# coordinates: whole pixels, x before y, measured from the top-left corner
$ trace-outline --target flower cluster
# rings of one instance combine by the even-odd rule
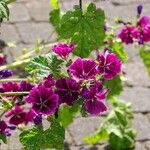
[[[96,115],[102,114],[103,112],[107,111],[106,99],[109,89],[105,88],[102,81],[107,80],[111,80],[115,77],[121,73],[121,67],[122,63],[116,54],[112,53],[108,50],[103,53],[98,53],[96,60],[92,59],[88,59],[78,58],[73,62],[69,63],[67,61],[67,57],[69,54],[75,47],[74,45],[64,44],[58,44],[53,47],[53,51],[63,60],[65,65],[67,68],[67,75],[59,78],[54,78],[53,74],[50,74],[41,81],[35,86],[30,83],[25,81],[19,82],[3,82],[0,87],[1,93],[10,92],[28,92],[28,95],[18,95],[12,96],[9,95],[3,96],[4,99],[10,102],[11,109],[5,113],[5,116],[8,121],[8,126],[4,121],[0,121],[0,132],[6,135],[10,135],[12,129],[15,129],[18,125],[22,124],[26,125],[31,122],[37,125],[42,123],[42,117],[47,117],[52,115],[56,116],[60,106],[65,105],[73,106],[78,99],[82,100],[81,108],[84,109],[87,114]],[[27,108],[26,105],[30,105]]]
[[[150,42],[150,18],[148,16],[144,16],[140,18],[139,18],[136,24],[137,25],[133,25],[130,23],[125,23],[124,22],[125,26],[119,33],[118,36],[121,40],[122,42],[126,44],[130,44],[136,41],[140,44],[144,44],[146,42]],[[142,7],[140,4],[137,8],[138,16],[140,16],[142,12]]]

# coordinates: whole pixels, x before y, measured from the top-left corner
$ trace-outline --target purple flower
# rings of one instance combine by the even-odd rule
[[[57,108],[58,108],[59,102],[59,98],[57,94],[53,93],[52,89],[50,88],[46,88],[44,85],[40,84],[39,85],[31,90],[30,93],[26,99],[26,102],[30,103],[31,105],[32,103],[32,109],[36,112],[34,113],[46,115],[50,115],[54,114]]]
[[[97,75],[96,65],[95,61],[91,59],[83,59],[79,58],[69,66],[69,71],[71,75],[72,78],[78,82],[78,81],[87,80],[95,79],[96,73]]]
[[[78,99],[79,94],[80,90],[80,86],[79,85],[75,80],[71,79],[68,79],[63,78],[59,79],[56,83],[56,92],[59,96],[61,102],[64,103],[69,104],[67,105],[72,105],[74,101]]]
[[[138,5],[137,8],[137,12],[139,16],[142,12],[143,6],[142,5]]]
[[[141,18],[140,19],[138,22],[138,26],[143,27],[148,26],[146,25],[150,24],[150,18],[146,16],[144,16]]]
[[[0,54],[0,66],[4,64],[6,61],[5,56],[2,54]]]
[[[128,44],[133,43],[134,42],[134,38],[137,38],[139,35],[139,31],[136,27],[132,26],[130,26],[126,25],[120,32],[118,35],[118,36],[122,41],[123,43]]]
[[[52,75],[51,74],[49,75],[48,76],[44,78],[44,82],[43,83],[45,87],[49,88],[55,85],[55,81]]]
[[[1,70],[0,73],[0,79],[5,78],[7,78],[13,75],[13,72],[10,70]]]
[[[83,88],[82,95],[84,99],[83,107],[84,107],[86,111],[87,109],[87,112],[93,115],[98,115],[108,110],[107,109],[107,108],[104,102],[104,101],[109,90],[108,89],[104,89],[102,83],[98,81],[95,82],[97,83],[91,84],[92,85],[88,88]]]
[[[53,52],[54,52],[64,59],[70,54],[68,53],[70,53],[74,50],[76,46],[73,44],[67,44],[61,43],[56,45],[52,48]]]
[[[4,122],[6,121],[0,120],[0,133],[3,133],[4,135],[6,128],[7,130],[7,124]]]
[[[15,82],[4,82],[6,83],[2,83],[2,86],[3,92],[14,92],[19,91],[19,87],[17,83]]]
[[[39,125],[42,124],[42,116],[40,115],[36,115],[33,119],[35,125]]]
[[[112,79],[117,75],[121,73],[121,67],[122,63],[120,59],[118,58],[116,54],[112,53],[111,54],[108,50],[103,54],[100,53],[98,56],[99,65],[98,65],[97,69],[99,74],[101,74],[105,79],[110,80]]]
[[[7,111],[6,117],[9,118],[10,118],[9,121],[9,123],[17,126],[18,125],[26,122],[26,114],[28,113],[24,112],[24,109],[23,108],[19,106],[15,106],[13,109],[8,112]]]
[[[19,90],[22,91],[29,91],[35,86],[30,83],[25,81],[21,81],[19,86]]]

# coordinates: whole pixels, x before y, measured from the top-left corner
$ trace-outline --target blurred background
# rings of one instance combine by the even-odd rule
[[[53,9],[49,4],[49,0],[19,0],[11,5],[10,6],[10,20],[5,22],[1,24],[0,44],[0,48],[2,48],[7,57],[9,63],[14,61],[17,56],[21,55],[22,48],[27,48],[32,47],[38,38],[42,39],[42,43],[51,42],[55,42],[57,36],[53,28],[49,23],[49,12]],[[126,46],[125,49],[128,53],[128,61],[123,69],[126,73],[126,77],[128,78],[127,84],[128,86],[124,88],[121,98],[128,101],[132,103],[132,107],[134,112],[135,119],[134,120],[134,126],[138,133],[136,141],[136,146],[135,150],[150,150],[150,77],[147,72],[142,61],[137,54],[138,54],[138,49],[133,46]],[[69,127],[66,133],[66,137],[65,150],[105,150],[106,143],[93,146],[89,146],[84,143],[82,139],[85,135],[89,135],[95,131],[99,127],[104,117],[95,117],[83,118],[77,117],[74,121]],[[143,11],[143,15],[150,15],[150,0],[87,0],[83,0],[84,4],[91,2],[96,3],[97,7],[103,8],[105,10],[107,22],[112,23],[113,18],[116,17],[121,18],[128,21],[129,20],[135,19],[136,13],[136,9],[137,5],[142,4],[144,7]],[[16,131],[9,141],[7,145],[1,145],[0,150],[21,150],[22,148],[18,141],[18,131]],[[78,4],[78,0],[60,0],[61,9],[64,11],[71,9],[73,5]],[[12,44],[12,48],[4,48],[5,46],[4,42]],[[17,46],[15,47],[13,46],[12,42],[15,42]]]

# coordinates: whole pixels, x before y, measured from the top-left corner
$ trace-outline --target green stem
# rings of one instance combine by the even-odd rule
[[[16,1],[17,0],[6,0],[6,3],[9,4]]]
[[[8,92],[0,93],[0,96],[14,96],[27,95],[30,93],[25,91],[23,92]]]
[[[27,81],[27,79],[23,78],[16,79],[12,78],[8,78],[6,79],[2,79],[1,78],[0,83],[5,82],[10,82],[8,81],[15,82]]]
[[[79,4],[81,11],[82,9],[82,0],[79,0]]]
[[[29,62],[30,60],[30,58],[27,59],[18,61],[17,61],[11,64],[5,65],[0,67],[0,71],[3,70],[8,69],[12,69],[25,64]]]

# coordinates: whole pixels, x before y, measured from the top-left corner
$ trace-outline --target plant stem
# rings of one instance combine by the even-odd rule
[[[11,64],[5,65],[0,67],[0,71],[3,70],[8,69],[12,69],[27,63],[31,60],[30,59],[29,57],[28,59],[17,61]]]
[[[17,0],[6,0],[6,3],[9,4],[16,1]]]
[[[2,79],[1,78],[0,83],[5,82],[10,82],[8,81],[14,82],[27,81],[27,79],[23,78],[16,79],[12,78],[8,78],[6,79]]]
[[[28,92],[25,91],[21,92],[8,92],[0,93],[0,96],[14,96],[27,95],[30,93]]]
[[[79,4],[81,11],[82,9],[82,0],[79,0]]]

